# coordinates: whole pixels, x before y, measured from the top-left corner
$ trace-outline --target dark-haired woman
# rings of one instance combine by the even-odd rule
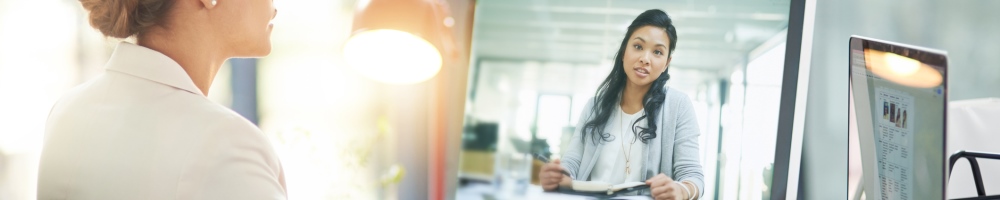
[[[553,190],[561,186],[567,186],[574,180],[606,182],[612,184],[628,182],[644,182],[650,186],[649,195],[656,199],[696,199],[702,194],[704,181],[699,156],[698,138],[700,134],[692,104],[685,94],[665,86],[669,76],[667,72],[677,41],[676,29],[668,15],[660,10],[654,9],[643,12],[630,25],[615,57],[613,69],[597,90],[595,97],[586,104],[578,129],[572,136],[569,146],[560,159],[545,165],[539,171],[540,182],[545,190]],[[568,172],[570,176],[563,175],[560,171]]]
[[[53,107],[48,118],[39,169],[37,199],[286,199],[286,193],[283,172],[279,160],[268,139],[256,126],[231,110],[207,99],[208,89],[223,62],[232,57],[261,57],[270,53],[271,21],[276,13],[271,0],[79,0],[89,15],[90,24],[109,38],[135,38],[136,44],[121,42],[107,63],[103,74],[79,86],[61,98]]]

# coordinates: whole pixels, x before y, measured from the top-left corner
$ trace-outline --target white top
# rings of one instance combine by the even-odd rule
[[[646,148],[645,143],[635,136],[631,127],[636,120],[644,114],[644,109],[632,114],[625,113],[619,106],[616,113],[611,115],[607,124],[613,132],[609,132],[612,136],[611,141],[607,141],[600,149],[596,164],[591,174],[591,181],[599,181],[614,184],[618,184],[626,182],[642,182],[646,180],[641,180],[642,172],[644,162],[642,158],[643,152]],[[634,124],[639,127],[647,127],[645,118]],[[626,154],[628,157],[628,165],[631,173],[626,174]]]
[[[169,57],[151,49],[123,42],[116,49],[107,64],[106,73],[75,88],[56,103],[50,112],[45,131],[45,138],[40,162],[37,199],[287,199],[284,177],[278,157],[265,135],[253,124],[230,109],[210,101],[204,96],[181,67]]]

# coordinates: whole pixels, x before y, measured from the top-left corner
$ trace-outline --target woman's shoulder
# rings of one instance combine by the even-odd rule
[[[660,116],[667,115],[671,115],[677,117],[684,116],[691,112],[693,112],[694,108],[692,101],[688,95],[684,92],[678,89],[670,87],[663,87],[666,91],[665,99],[661,109],[661,110],[666,112],[660,112]],[[664,116],[661,120],[666,120],[674,117],[668,117]]]
[[[666,102],[673,105],[689,105],[691,104],[691,100],[689,95],[688,95],[682,91],[665,85],[664,89],[666,92],[664,99],[665,97],[665,102]]]

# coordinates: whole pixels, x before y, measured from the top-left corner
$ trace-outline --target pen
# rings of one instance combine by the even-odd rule
[[[537,153],[533,155],[536,157],[536,158],[544,163],[550,163],[550,160],[542,154]],[[560,169],[559,171],[563,174],[569,177],[572,177],[569,173],[565,171]]]

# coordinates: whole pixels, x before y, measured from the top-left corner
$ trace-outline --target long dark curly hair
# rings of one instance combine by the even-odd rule
[[[630,36],[638,29],[645,26],[652,26],[662,28],[668,33],[669,41],[669,49],[668,56],[672,56],[677,42],[676,30],[670,17],[664,11],[657,9],[651,9],[642,13],[628,26],[626,34],[614,59],[614,65],[610,73],[599,86],[596,92],[590,121],[586,122],[584,126],[584,137],[591,136],[595,144],[601,141],[611,141],[611,134],[603,132],[611,115],[616,109],[627,81],[627,77],[624,70],[623,58]],[[652,84],[649,90],[643,97],[644,114],[632,124],[632,132],[645,143],[656,137],[657,126],[655,117],[662,106],[666,93],[664,86],[669,78],[669,74],[665,70]],[[647,127],[636,126],[643,118],[647,119]]]

